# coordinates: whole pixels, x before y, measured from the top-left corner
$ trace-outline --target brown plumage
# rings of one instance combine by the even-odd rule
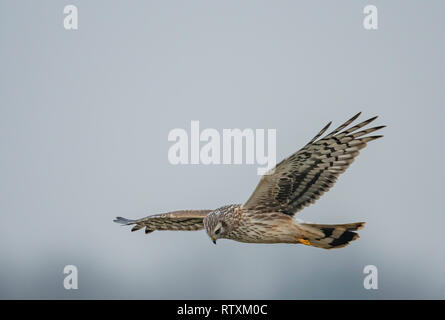
[[[386,126],[381,126],[359,130],[378,118],[374,117],[346,129],[361,114],[359,113],[319,140],[331,124],[329,123],[307,144],[303,148],[282,161],[272,170],[263,176],[250,198],[243,205],[237,204],[229,205],[213,210],[184,210],[149,216],[135,221],[119,217],[114,221],[126,225],[134,225],[132,232],[145,227],[145,232],[149,233],[155,230],[199,230],[205,228],[210,238],[216,243],[216,239],[222,238],[251,243],[299,243],[327,249],[343,247],[359,237],[356,231],[363,227],[364,222],[334,225],[314,224],[294,220],[292,216],[315,201],[333,186],[339,175],[345,171],[368,142],[382,137],[381,135],[365,136]]]

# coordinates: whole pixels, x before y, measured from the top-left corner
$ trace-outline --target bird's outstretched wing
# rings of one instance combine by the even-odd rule
[[[114,222],[126,225],[135,225],[130,231],[136,231],[145,227],[145,233],[149,233],[158,230],[188,231],[191,231],[203,229],[203,219],[211,210],[183,210],[149,216],[136,220],[132,220],[120,217],[117,217]]]
[[[360,149],[364,148],[368,142],[383,136],[379,135],[362,137],[386,126],[380,126],[357,131],[377,118],[377,116],[360,123],[348,129],[344,130],[351,123],[358,118],[361,113],[359,113],[324,137],[319,139],[332,123],[329,123],[303,148],[282,161],[275,167],[273,173],[262,177],[254,192],[242,208],[249,210],[255,210],[259,212],[281,212],[289,215],[293,215],[305,207],[316,201],[321,195],[332,187],[340,174],[346,170],[358,154]]]

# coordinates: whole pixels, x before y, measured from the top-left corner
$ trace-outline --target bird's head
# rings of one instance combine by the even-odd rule
[[[220,238],[224,238],[226,234],[227,230],[227,226],[225,222],[223,220],[223,216],[219,214],[216,212],[212,212],[206,216],[203,221],[204,225],[204,226],[209,237],[210,237],[214,244],[216,244],[216,240]]]

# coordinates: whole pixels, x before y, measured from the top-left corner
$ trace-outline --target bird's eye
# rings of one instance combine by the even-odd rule
[[[217,228],[219,229],[215,230],[214,234],[215,232],[215,235],[218,235],[220,233],[221,229],[222,228]]]

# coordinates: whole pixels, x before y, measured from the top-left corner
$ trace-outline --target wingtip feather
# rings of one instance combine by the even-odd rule
[[[121,217],[116,217],[113,221],[113,222],[118,223],[123,225],[127,225],[135,223],[135,220],[133,220]]]

